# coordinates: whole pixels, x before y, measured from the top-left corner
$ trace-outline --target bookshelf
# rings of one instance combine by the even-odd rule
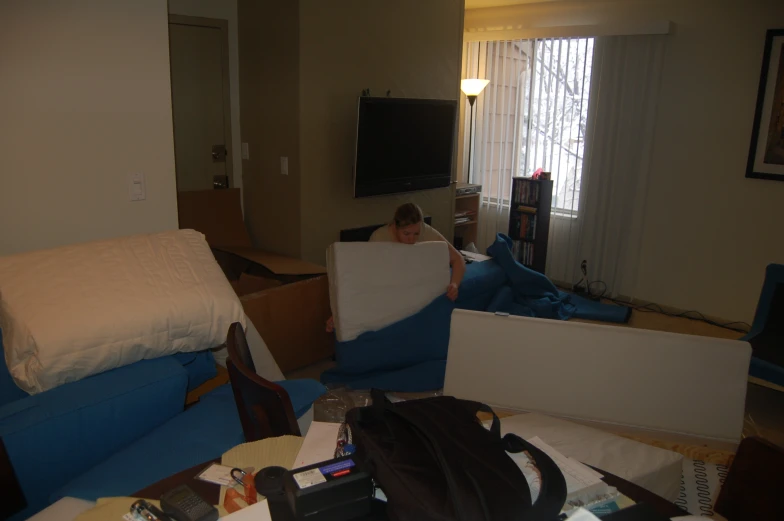
[[[478,221],[481,193],[472,193],[474,194],[459,195],[455,195],[454,230],[453,244],[457,249],[461,249],[471,243],[476,244],[478,232]]]
[[[512,203],[510,209],[509,230],[508,235],[513,241],[513,256],[524,265],[541,273],[545,272],[547,249],[548,244],[553,184],[552,180],[537,180],[527,177],[514,177],[512,187]]]

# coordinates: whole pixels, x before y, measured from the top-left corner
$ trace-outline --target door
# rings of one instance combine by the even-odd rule
[[[229,187],[232,178],[228,66],[228,23],[223,20],[171,15],[169,25],[172,100],[177,191],[190,191]]]

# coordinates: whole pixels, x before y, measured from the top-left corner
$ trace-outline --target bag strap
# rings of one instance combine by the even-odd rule
[[[492,437],[499,442],[507,452],[516,453],[526,451],[533,459],[541,475],[541,486],[539,496],[529,509],[521,513],[517,521],[548,521],[557,519],[565,502],[567,492],[564,476],[553,460],[545,453],[530,443],[511,433],[501,438],[500,420],[490,406],[477,402],[471,402],[478,405],[478,409],[493,415],[490,430]],[[393,407],[381,391],[371,392],[373,400],[373,408],[377,413],[389,412],[401,418],[413,426],[418,437],[422,439],[425,445],[438,464],[445,477],[458,520],[463,521],[474,521],[465,518],[461,495],[457,489],[454,472],[448,458],[444,456],[437,438],[431,434],[428,428],[402,408]],[[481,491],[477,488],[481,504],[486,502]]]
[[[494,439],[501,441],[506,451],[512,453],[528,452],[541,475],[541,484],[539,496],[532,506],[532,514],[531,519],[535,520],[542,519],[556,519],[566,501],[567,492],[565,479],[560,469],[550,456],[532,444],[513,433],[509,433],[501,438],[500,420],[492,408],[482,402],[470,402],[477,405],[478,410],[492,414],[492,422],[489,430]]]

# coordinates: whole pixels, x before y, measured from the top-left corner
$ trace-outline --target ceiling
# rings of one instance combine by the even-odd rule
[[[465,8],[470,9],[505,6],[526,4],[559,1],[561,0],[465,0]]]

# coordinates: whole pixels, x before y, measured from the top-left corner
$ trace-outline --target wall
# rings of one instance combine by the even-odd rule
[[[170,14],[174,14],[227,20],[228,24],[228,39],[230,98],[231,126],[232,141],[233,187],[242,188],[242,171],[241,148],[240,119],[239,67],[237,0],[168,0],[168,9]]]
[[[250,0],[237,0],[239,28],[239,49],[242,140],[248,143],[250,159],[243,161],[244,199],[246,222],[255,245],[265,250],[300,257],[300,194],[299,135],[300,117],[299,94],[299,3],[292,1],[283,2]],[[282,156],[289,157],[289,176],[280,175],[280,160]]]
[[[707,0],[671,1],[628,1],[620,2],[559,2],[550,4],[470,11],[466,12],[465,29],[503,27],[622,23],[644,20],[670,20],[675,24],[666,51],[642,240],[641,260],[635,297],[685,309],[697,309],[709,315],[751,322],[767,264],[784,262],[784,238],[775,210],[784,198],[784,183],[744,178],[757,92],[766,29],[784,27],[784,3],[776,1],[718,2]]]
[[[177,227],[177,217],[170,90],[166,4],[158,0],[120,0],[43,1],[5,0],[0,7],[0,156],[3,160],[0,176],[0,255],[136,233],[160,231]],[[129,176],[137,171],[146,174],[147,200],[134,202],[129,201]]]
[[[306,260],[324,263],[327,246],[337,240],[341,229],[388,222],[398,204],[408,201],[416,202],[432,217],[434,226],[449,238],[452,232],[452,187],[401,195],[354,199],[352,175],[357,113],[357,99],[363,89],[370,88],[373,95],[383,95],[389,89],[394,97],[458,99],[461,62],[463,0],[397,0],[393,2],[378,0],[343,0],[339,2],[325,2],[321,0],[300,0],[300,99],[302,254]]]

